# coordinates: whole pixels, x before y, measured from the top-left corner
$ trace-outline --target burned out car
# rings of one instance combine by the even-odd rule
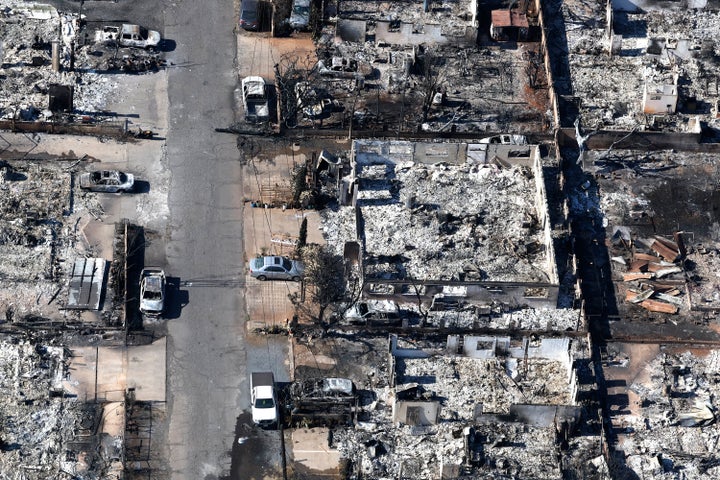
[[[155,48],[161,43],[161,36],[159,32],[142,27],[138,25],[130,24],[124,24],[120,26],[105,26],[96,32],[96,41],[101,42],[115,42],[119,45],[125,47],[133,47],[151,49]]]
[[[290,27],[296,30],[305,30],[309,28],[310,12],[310,0],[294,0],[292,8],[291,15],[289,20]]]
[[[101,170],[99,171],[89,172],[81,174],[79,178],[79,184],[80,188],[87,191],[113,193],[124,192],[131,192],[134,187],[134,175],[115,170]]]
[[[269,106],[266,82],[261,76],[248,76],[241,81],[242,97],[246,120],[250,122],[260,122],[269,120]]]
[[[166,279],[164,271],[159,268],[148,267],[142,270],[140,280],[140,312],[151,317],[159,317],[163,312],[165,307]]]
[[[351,325],[396,325],[402,322],[399,309],[396,303],[388,300],[370,300],[357,302],[350,307],[344,314],[343,323]]]

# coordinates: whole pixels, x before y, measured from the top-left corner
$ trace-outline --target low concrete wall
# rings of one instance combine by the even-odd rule
[[[70,123],[36,122],[32,122],[8,120],[0,120],[0,130],[5,130],[13,132],[28,132],[58,134],[90,135],[95,136],[104,136],[121,137],[127,133],[126,122],[109,122],[97,124]]]

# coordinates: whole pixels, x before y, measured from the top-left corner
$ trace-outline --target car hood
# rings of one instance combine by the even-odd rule
[[[126,181],[123,185],[130,187],[132,187],[134,184],[134,175],[129,173],[126,173]]]
[[[90,175],[90,173],[84,173],[79,176],[79,185],[82,187],[87,187],[91,186]]]
[[[270,420],[271,421],[276,420],[277,416],[276,407],[269,408],[252,408],[252,417],[254,422],[266,421]]]
[[[294,12],[290,15],[289,23],[294,27],[303,27],[308,25],[309,21],[309,17],[306,15],[301,15]]]
[[[161,36],[159,32],[153,30],[149,30],[148,33],[148,37],[146,43],[148,45],[153,46],[158,44],[161,40]]]
[[[141,310],[154,311],[161,311],[163,307],[163,300],[151,300],[145,299],[141,301],[140,306]]]

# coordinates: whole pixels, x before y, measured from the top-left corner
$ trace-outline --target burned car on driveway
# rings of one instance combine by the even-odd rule
[[[114,42],[123,47],[133,47],[149,49],[157,48],[161,41],[161,36],[159,32],[147,29],[138,25],[130,24],[124,24],[120,26],[105,26],[100,30],[97,31],[95,40],[99,42]]]
[[[150,317],[159,317],[163,312],[165,308],[166,280],[165,274],[163,270],[159,268],[147,267],[142,270],[140,280],[140,312]]]
[[[243,79],[241,83],[243,104],[245,112],[245,119],[250,122],[261,122],[269,120],[270,115],[269,110],[269,105],[266,82],[261,76],[248,76]]]
[[[131,192],[134,187],[134,175],[115,170],[101,170],[99,171],[89,172],[81,174],[79,178],[79,184],[80,188],[87,191],[113,193],[124,192]]]

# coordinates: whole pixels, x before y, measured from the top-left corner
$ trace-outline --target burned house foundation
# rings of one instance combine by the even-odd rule
[[[351,276],[356,276],[363,287],[361,298],[371,303],[394,302],[423,316],[427,324],[490,325],[491,319],[507,314],[507,318],[496,324],[511,327],[513,311],[539,312],[521,327],[523,314],[515,314],[517,328],[533,329],[536,321],[554,323],[549,317],[565,318],[558,323],[578,327],[578,313],[556,309],[558,305],[559,283],[542,168],[537,147],[528,145],[354,141],[349,173],[339,180],[340,207],[323,217],[323,229],[331,247],[344,256]]]
[[[391,382],[360,415],[360,420],[354,428],[337,429],[333,434],[333,446],[352,461],[353,477],[392,478],[475,478],[479,476],[504,474],[536,478],[563,478],[563,471],[585,472],[586,478],[602,478],[607,469],[600,447],[599,419],[579,401],[577,379],[574,362],[587,357],[587,343],[567,340],[515,340],[498,337],[448,337],[446,346],[391,336],[388,360],[391,366]],[[534,456],[540,451],[553,452],[553,461],[537,463]],[[464,353],[456,345],[461,338],[471,354]],[[533,380],[534,375],[544,381]]]

